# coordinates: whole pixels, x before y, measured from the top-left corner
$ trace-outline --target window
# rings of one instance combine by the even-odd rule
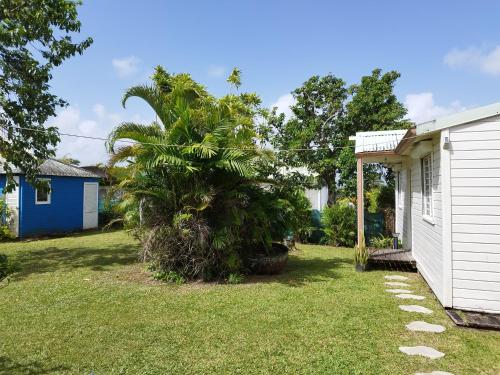
[[[422,159],[422,202],[423,215],[425,218],[432,219],[433,217],[433,207],[432,184],[432,155],[430,154],[423,158]]]
[[[47,185],[36,189],[35,196],[35,204],[50,204],[51,202],[51,184],[50,179],[40,179],[41,181],[45,181],[46,184]]]

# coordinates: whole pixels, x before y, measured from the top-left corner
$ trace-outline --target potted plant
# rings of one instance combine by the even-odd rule
[[[355,267],[357,272],[361,272],[365,271],[367,266],[368,260],[368,251],[366,247],[365,242],[364,235],[361,236],[361,241],[355,246],[354,253],[354,257]]]

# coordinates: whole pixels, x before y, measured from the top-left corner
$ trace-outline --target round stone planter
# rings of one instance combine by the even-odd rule
[[[272,250],[270,255],[257,255],[249,259],[251,271],[255,274],[269,275],[273,275],[278,274],[282,272],[286,266],[288,258],[288,247],[282,244],[276,243],[272,243]]]

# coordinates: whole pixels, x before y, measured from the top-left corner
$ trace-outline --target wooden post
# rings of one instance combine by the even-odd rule
[[[357,160],[357,222],[358,232],[357,234],[358,244],[362,243],[362,238],[364,238],[364,195],[363,166],[363,162],[362,157],[358,157]]]

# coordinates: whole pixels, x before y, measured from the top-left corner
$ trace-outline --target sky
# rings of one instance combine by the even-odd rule
[[[498,21],[500,2],[483,0],[469,1],[280,1],[262,0],[240,1],[85,0],[79,11],[82,27],[76,41],[91,35],[95,43],[81,56],[75,56],[53,72],[52,91],[70,103],[49,124],[58,126],[61,132],[106,138],[112,128],[123,121],[150,122],[154,116],[149,108],[137,99],[128,101],[126,109],[121,106],[121,98],[127,87],[148,82],[154,67],[161,64],[172,73],[187,72],[217,97],[228,93],[229,89],[226,79],[232,68],[237,67],[242,70],[242,90],[259,93],[266,107],[278,106],[285,114],[293,100],[289,93],[313,75],[334,74],[350,84],[356,83],[375,68],[400,71],[401,75],[394,91],[408,109],[408,118],[420,122],[465,109],[500,101],[500,28]],[[58,156],[72,156],[86,165],[107,161],[104,142],[63,136],[57,152]]]

